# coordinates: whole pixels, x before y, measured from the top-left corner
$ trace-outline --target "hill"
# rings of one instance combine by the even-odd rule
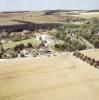
[[[99,19],[99,14],[98,10],[87,11],[77,10],[46,10],[42,11],[24,11],[16,12],[18,11],[14,12],[1,12],[0,15],[0,25],[9,25],[18,24],[22,24],[22,21],[21,23],[17,21],[14,20],[17,20],[29,22],[36,23],[52,23],[50,22],[55,23],[61,23],[65,22],[66,18],[71,17],[75,17],[79,19],[80,18],[85,18],[98,17]]]
[[[71,53],[67,53],[64,55],[55,56],[50,57],[36,58],[25,60],[17,60],[15,59],[6,61],[6,64],[5,61],[0,63],[0,100],[42,100],[40,99],[45,100],[91,100],[96,99],[94,100],[99,100],[99,94],[98,96],[99,90],[99,70],[77,58],[73,56],[72,55]]]

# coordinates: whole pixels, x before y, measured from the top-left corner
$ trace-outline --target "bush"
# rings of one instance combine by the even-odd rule
[[[2,57],[2,53],[0,53],[0,60]]]
[[[19,50],[19,46],[17,45],[14,47],[14,51],[18,51]]]
[[[67,47],[63,44],[55,44],[55,48],[60,51],[64,51],[66,48]]]
[[[32,43],[28,43],[27,46],[29,48],[33,48],[33,47]]]
[[[97,39],[93,41],[93,43],[95,47],[95,48],[99,48],[99,39]]]
[[[19,49],[22,50],[25,48],[24,44],[22,43],[23,44],[19,44]]]

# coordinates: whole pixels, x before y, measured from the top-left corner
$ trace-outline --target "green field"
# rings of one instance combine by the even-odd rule
[[[33,46],[38,46],[40,43],[40,41],[35,40],[37,39],[31,38],[33,39],[28,39],[20,41],[12,42],[4,43],[3,45],[4,49],[10,48],[14,48],[13,47],[22,43],[25,45],[29,44],[27,43],[32,43]]]

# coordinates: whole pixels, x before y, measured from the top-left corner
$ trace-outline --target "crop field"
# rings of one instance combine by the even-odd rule
[[[61,23],[62,23],[63,18],[65,20],[66,17],[70,16],[74,17],[72,16],[79,18],[90,18],[95,17],[99,18],[99,12],[84,12],[82,13],[80,12],[76,14],[74,13],[73,15],[71,11],[70,14],[65,13],[63,12],[55,14],[57,15],[53,14],[49,15],[44,15],[44,12],[42,11],[32,11],[34,12],[30,11],[32,12],[26,12],[12,13],[0,13],[0,25],[5,25],[20,24],[18,23],[22,24],[22,22],[14,21],[17,20],[26,21],[34,23],[52,23],[50,22],[54,23],[58,23],[56,22]]]
[[[93,58],[97,60],[99,60],[99,49],[93,49],[91,50],[86,50],[82,51],[82,53],[89,57]]]
[[[14,59],[1,62],[0,63],[0,100],[99,100],[99,69],[97,69],[90,65],[73,56],[72,55],[71,53],[67,53],[66,55],[53,56],[49,57],[39,57],[31,59],[23,59],[25,60],[19,59]]]
[[[83,12],[85,13],[81,13],[78,15],[74,15],[76,16],[86,18],[90,18],[94,17],[99,18],[99,12],[88,12],[90,13],[86,12],[87,13]]]
[[[13,21],[16,20],[27,21],[35,23],[49,23],[53,22],[54,23],[58,22],[59,19],[61,19],[55,16],[50,15],[48,16],[43,15],[43,12],[25,12],[23,13],[0,13],[0,25],[4,24],[3,25],[17,24],[21,23],[20,24],[23,22]]]

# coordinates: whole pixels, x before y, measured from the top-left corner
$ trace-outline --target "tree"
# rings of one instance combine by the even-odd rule
[[[4,52],[3,44],[1,43],[0,42],[2,52]]]
[[[95,39],[93,42],[93,43],[95,47],[95,48],[99,48],[99,39]]]
[[[38,37],[40,38],[38,39],[42,41],[42,37]]]
[[[27,46],[29,48],[33,48],[33,47],[32,43],[28,43]]]
[[[18,51],[19,50],[19,46],[17,45],[14,47],[14,51]]]
[[[22,43],[23,44],[19,44],[19,49],[22,50],[25,48],[24,44]]]
[[[45,46],[45,42],[43,41],[42,41],[39,46],[41,46],[39,47]]]

